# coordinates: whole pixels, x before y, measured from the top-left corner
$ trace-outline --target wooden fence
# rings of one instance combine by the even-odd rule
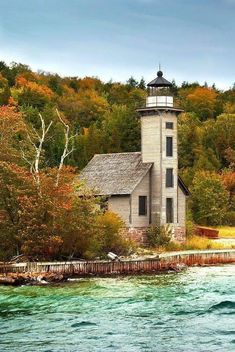
[[[18,263],[14,264],[10,263],[0,263],[0,274],[16,272],[20,273],[31,272],[43,273],[45,272],[63,274],[69,276],[76,276],[80,277],[91,276],[99,276],[136,274],[156,272],[177,268],[181,264],[189,266],[198,265],[209,265],[218,264],[235,263],[235,250],[217,250],[213,251],[190,251],[162,254],[155,258],[128,260],[124,260],[116,262],[108,261],[81,261],[59,262],[38,262]]]

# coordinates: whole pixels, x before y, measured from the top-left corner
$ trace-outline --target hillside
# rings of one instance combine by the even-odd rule
[[[0,213],[0,227],[6,230],[11,222],[12,233],[18,232],[23,234],[13,200],[25,196],[32,184],[29,180],[30,173],[36,177],[42,177],[41,184],[46,189],[52,189],[48,177],[48,173],[53,178],[60,163],[66,137],[64,127],[67,126],[69,133],[68,155],[63,162],[67,166],[61,176],[62,194],[68,194],[66,187],[75,174],[85,166],[95,153],[128,152],[140,150],[140,126],[136,109],[144,104],[147,91],[143,78],[139,83],[132,76],[125,84],[117,82],[103,82],[95,77],[61,77],[57,74],[42,72],[33,72],[28,65],[13,63],[9,66],[0,61],[0,182],[1,190]],[[198,223],[208,225],[219,225],[223,224],[234,225],[235,217],[235,86],[226,91],[221,91],[214,86],[208,87],[206,83],[202,87],[197,83],[184,82],[179,88],[174,81],[172,90],[178,103],[185,111],[179,118],[178,124],[179,138],[179,172],[192,193],[189,202],[188,218]],[[40,146],[41,124],[39,112],[46,126],[52,123],[42,143],[38,167],[41,172],[37,175],[31,164],[35,157],[35,150]],[[32,203],[28,204],[28,212],[33,205],[33,198],[30,198]],[[68,199],[61,200],[63,206],[68,203]],[[57,109],[63,122],[58,118]],[[17,193],[17,197],[12,196]]]

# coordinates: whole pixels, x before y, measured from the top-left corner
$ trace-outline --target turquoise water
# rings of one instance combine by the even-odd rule
[[[181,273],[166,274],[155,276],[145,276],[126,278],[84,279],[57,286],[37,287],[31,287],[27,286],[14,288],[0,286],[0,352],[15,351],[19,352],[42,351],[46,352],[53,351],[82,351],[121,351],[125,352],[152,351],[162,352],[201,351],[205,352],[216,351],[226,352],[235,351],[235,266],[230,266],[191,268]]]

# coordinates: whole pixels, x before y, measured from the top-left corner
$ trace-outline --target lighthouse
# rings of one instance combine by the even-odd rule
[[[179,226],[178,171],[178,149],[177,126],[177,120],[178,116],[183,110],[175,106],[173,94],[171,92],[172,83],[166,80],[163,76],[163,72],[159,70],[155,79],[148,83],[148,94],[146,100],[146,106],[138,110],[141,117],[141,153],[143,163],[152,163],[151,176],[151,201],[151,223],[158,223],[162,225],[167,224],[171,224],[173,228]]]
[[[141,243],[146,241],[146,231],[149,226],[155,224],[163,225],[170,224],[172,231],[172,238],[178,241],[185,241],[185,235],[186,197],[190,194],[178,174],[177,118],[183,110],[176,106],[171,90],[172,84],[163,77],[163,73],[159,70],[156,78],[149,83],[145,106],[137,110],[141,120],[141,151],[135,152],[96,154],[84,169],[81,176],[97,195],[107,197],[107,209],[119,215],[125,223],[127,236]]]

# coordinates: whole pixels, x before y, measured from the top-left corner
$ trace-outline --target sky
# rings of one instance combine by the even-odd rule
[[[138,79],[143,76],[147,83],[155,77],[160,62],[164,77],[169,80],[175,79],[177,84],[187,81],[197,81],[201,83],[215,84],[219,89],[226,89],[232,86],[235,80],[235,0],[0,0],[0,59],[9,64],[13,61],[27,64],[35,71],[40,70],[56,73],[65,76],[96,76],[105,81],[112,80],[125,82],[131,75]]]

